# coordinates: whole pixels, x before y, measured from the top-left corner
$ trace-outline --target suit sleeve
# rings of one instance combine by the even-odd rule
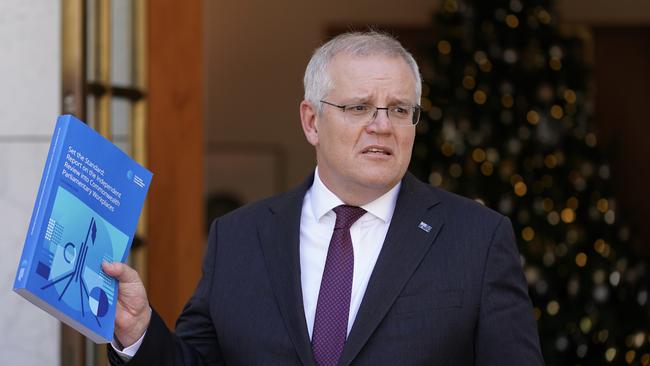
[[[217,336],[210,314],[210,301],[212,282],[217,246],[217,221],[215,221],[210,230],[207,251],[204,258],[202,269],[202,276],[193,295],[185,306],[176,324],[176,332],[171,332],[154,309],[152,313],[151,321],[147,330],[141,346],[131,360],[127,363],[122,362],[116,352],[109,346],[108,357],[111,365],[146,366],[152,365],[173,366],[210,366],[223,364]]]
[[[475,348],[475,365],[544,365],[539,343],[539,338],[525,279],[523,273],[512,227],[509,218],[503,217],[495,229],[488,251],[484,270],[479,319],[476,331]]]

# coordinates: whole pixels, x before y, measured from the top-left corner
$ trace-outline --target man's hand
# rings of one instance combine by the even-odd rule
[[[119,281],[118,298],[115,321],[115,336],[117,340],[122,346],[127,347],[135,343],[145,333],[150,321],[151,313],[145,288],[137,272],[126,264],[118,262],[110,263],[104,262],[101,267],[105,273],[113,277]]]

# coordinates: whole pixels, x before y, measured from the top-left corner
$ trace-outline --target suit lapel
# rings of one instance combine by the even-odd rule
[[[408,172],[402,183],[396,206],[386,238],[372,274],[353,326],[347,340],[340,360],[338,365],[349,365],[354,359],[385,316],[402,290],[404,286],[428,251],[443,223],[441,210],[432,208],[437,205],[438,201],[427,186],[421,183]]]
[[[313,357],[304,312],[301,283],[299,248],[300,220],[303,200],[307,189],[312,185],[313,175],[303,185],[292,191],[288,192],[286,196],[270,203],[271,217],[260,230],[260,241],[273,290],[287,330],[301,361],[303,365],[314,365]]]

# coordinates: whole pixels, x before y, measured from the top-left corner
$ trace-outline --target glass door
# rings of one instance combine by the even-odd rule
[[[146,166],[147,79],[146,60],[146,0],[62,0],[62,112],[73,114],[86,122],[104,136],[111,140],[125,152],[142,164]],[[67,326],[62,326],[61,345],[61,365],[106,365],[106,346],[97,346]],[[143,277],[146,273],[146,251],[145,240],[147,213],[145,205],[129,257],[129,262]]]

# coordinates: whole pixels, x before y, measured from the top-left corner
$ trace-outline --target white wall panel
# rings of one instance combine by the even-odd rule
[[[60,357],[60,326],[58,321],[26,301],[11,290],[17,265],[20,257],[25,236],[49,145],[49,140],[56,118],[60,111],[60,1],[44,0],[1,0],[0,5],[0,219],[1,225],[0,236],[0,363],[4,365],[25,366],[58,365]]]

